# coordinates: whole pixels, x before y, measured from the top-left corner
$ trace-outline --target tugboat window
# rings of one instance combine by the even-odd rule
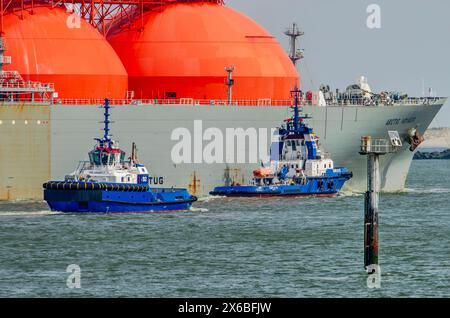
[[[100,152],[96,151],[94,151],[90,153],[89,154],[91,164],[97,166],[104,165],[108,165],[108,162],[111,162],[110,164],[112,164],[114,161],[114,156],[111,156],[111,161],[110,160],[110,155],[107,153]]]
[[[101,164],[104,165],[108,165],[109,154],[105,153],[101,153]]]
[[[98,152],[91,152],[90,154],[90,158],[91,164],[92,164],[96,166],[101,165],[100,157],[100,153]]]

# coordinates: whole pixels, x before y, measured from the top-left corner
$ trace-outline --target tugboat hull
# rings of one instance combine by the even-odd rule
[[[166,212],[187,211],[198,198],[190,196],[188,192],[184,190],[175,190],[169,189],[165,190],[141,192],[108,191],[94,190],[50,190],[44,190],[44,197],[52,211],[71,213],[155,213]]]
[[[336,197],[344,184],[349,179],[346,177],[335,177],[333,178],[327,177],[321,178],[308,178],[306,184],[282,185],[254,186],[228,186],[215,188],[211,195],[231,197]]]

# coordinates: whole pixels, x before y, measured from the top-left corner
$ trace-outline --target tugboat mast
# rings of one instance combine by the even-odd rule
[[[104,116],[104,122],[103,120],[104,126],[104,134],[102,142],[106,143],[108,144],[108,148],[111,148],[112,146],[112,140],[110,134],[109,135],[110,130],[109,125],[111,122],[109,119],[110,115],[109,111],[110,109],[109,99],[107,98],[105,98],[105,102],[103,108],[105,109]]]
[[[302,93],[296,86],[294,90],[294,91],[291,92],[294,98],[294,130],[297,131],[299,130],[300,118],[299,104],[300,94]]]
[[[311,117],[307,115],[306,116],[302,115],[301,114],[303,110],[301,108],[301,99],[303,92],[296,86],[292,92],[291,90],[291,95],[294,100],[294,105],[292,108],[294,112],[294,115],[292,119],[288,121],[287,130],[294,133],[303,133],[302,128],[306,127],[302,120],[306,119],[310,119]]]

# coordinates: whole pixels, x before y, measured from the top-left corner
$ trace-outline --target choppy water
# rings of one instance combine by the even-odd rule
[[[201,201],[194,212],[163,215],[99,215],[77,216],[49,213],[44,203],[0,203],[0,297],[214,297],[450,297],[450,161],[414,161],[407,189],[403,194],[382,195],[380,233],[382,276],[382,289],[370,291],[366,285],[366,275],[363,268],[362,236],[363,232],[363,196],[356,194],[346,194],[336,199],[229,200],[225,199]],[[81,289],[69,289],[66,285],[67,276],[66,269],[71,263],[81,266]]]

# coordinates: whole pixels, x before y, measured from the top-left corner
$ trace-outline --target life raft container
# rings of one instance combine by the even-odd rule
[[[272,169],[268,168],[261,168],[259,169],[258,169],[253,172],[254,176],[254,177],[258,177],[262,178],[271,176],[273,173]]]
[[[82,182],[59,182],[51,181],[43,184],[43,188],[47,190],[85,190],[96,191],[100,190],[109,191],[134,192],[146,192],[149,190],[149,186],[130,185],[120,184],[114,184]]]

